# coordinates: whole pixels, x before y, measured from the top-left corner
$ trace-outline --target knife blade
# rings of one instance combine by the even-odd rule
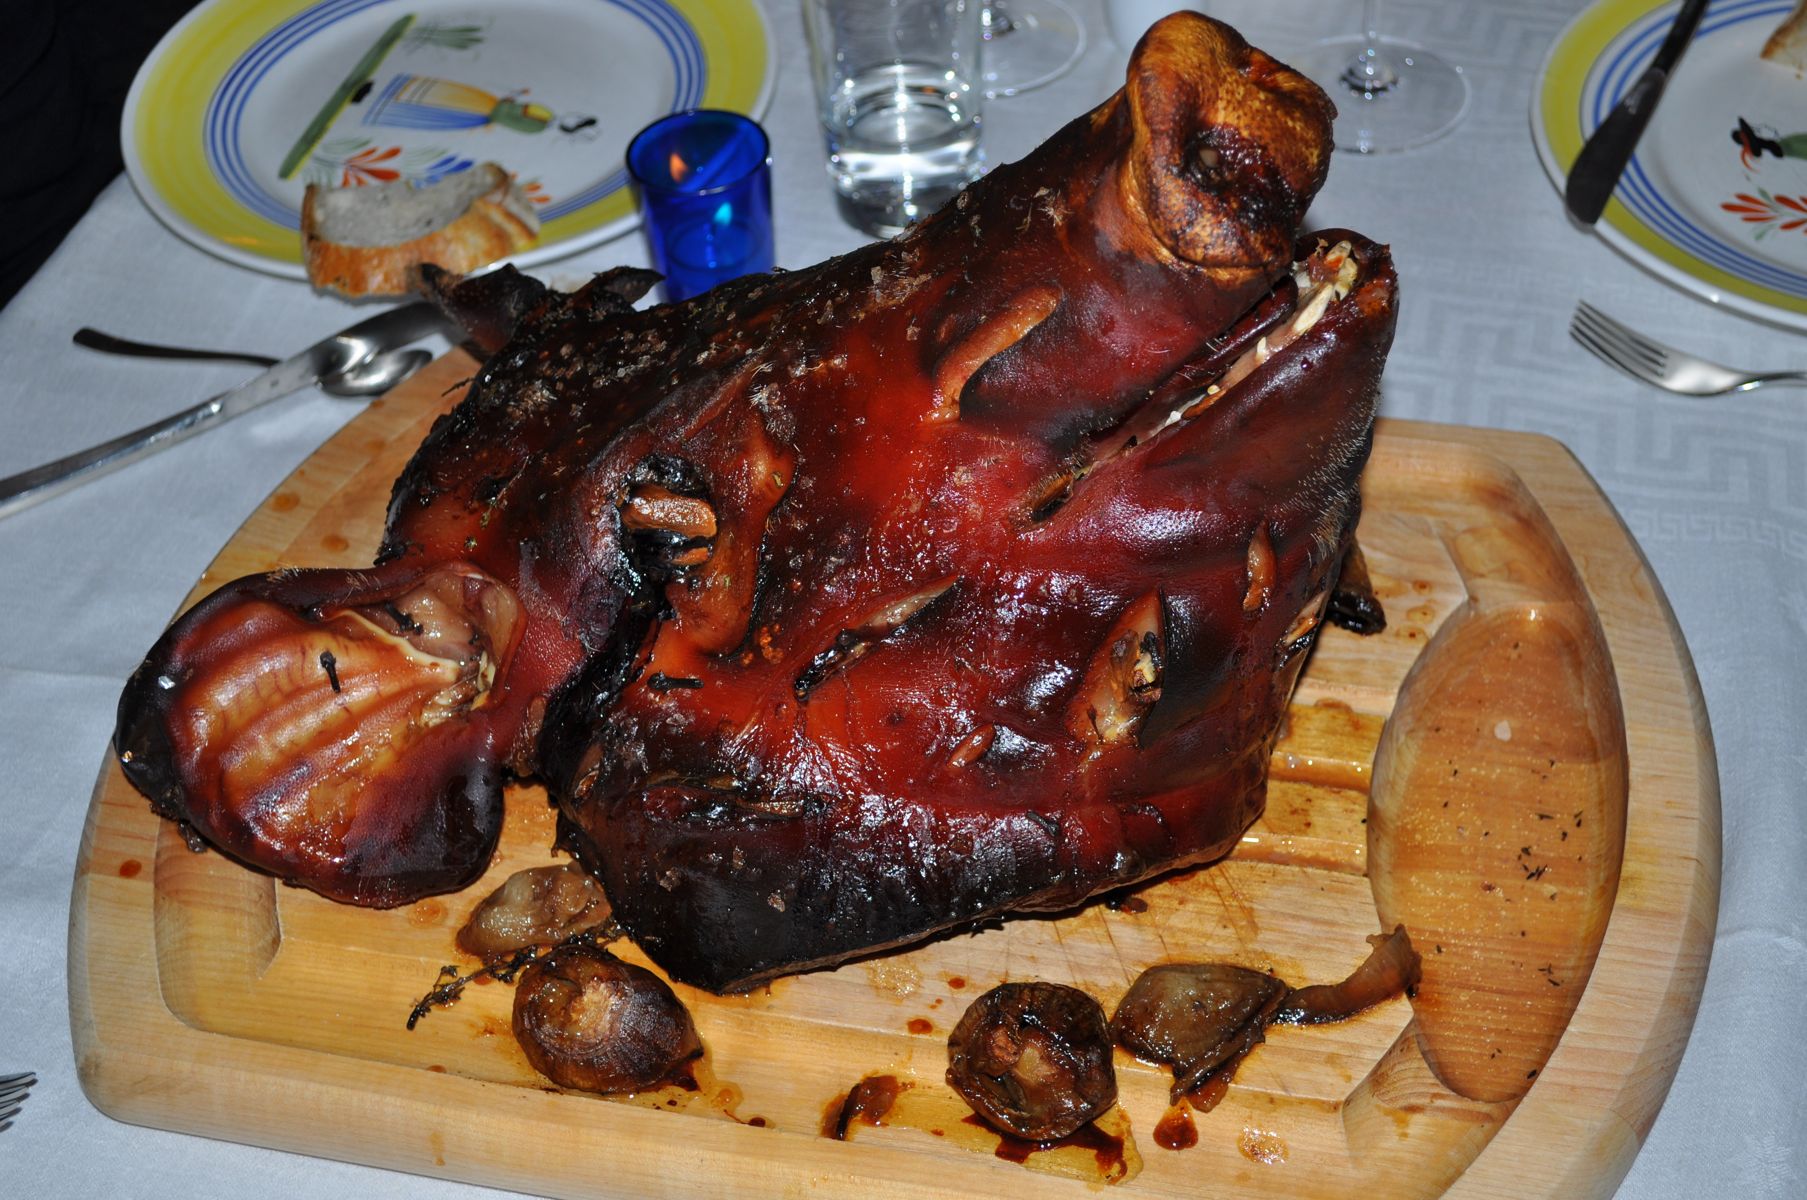
[[[0,479],[0,519],[10,515],[106,473],[111,472],[279,398],[308,387],[324,376],[358,365],[373,356],[449,329],[448,321],[436,306],[425,302],[415,302],[384,311],[317,342],[257,374],[244,383],[151,424],[41,466]]]
[[[1685,0],[1668,34],[1651,63],[1590,136],[1571,167],[1565,183],[1564,196],[1567,209],[1576,220],[1591,227],[1601,215],[1650,120],[1677,63],[1691,41],[1710,0]]]

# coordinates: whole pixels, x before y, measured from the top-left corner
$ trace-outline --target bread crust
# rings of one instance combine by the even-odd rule
[[[464,212],[442,227],[412,239],[389,244],[365,245],[333,240],[324,234],[323,191],[313,184],[307,186],[302,205],[303,252],[308,278],[315,287],[354,297],[404,294],[411,290],[412,271],[422,263],[432,262],[455,274],[465,274],[530,247],[538,240],[538,223],[522,196],[516,192],[512,178],[496,164],[486,163],[472,170],[493,173],[495,184],[472,200]]]
[[[1766,42],[1761,54],[1763,59],[1793,68],[1799,72],[1807,69],[1807,0],[1800,0],[1795,9],[1771,35]]]

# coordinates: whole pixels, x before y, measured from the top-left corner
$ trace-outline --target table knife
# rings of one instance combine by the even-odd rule
[[[448,330],[448,321],[436,306],[425,302],[415,302],[382,312],[322,340],[264,370],[244,383],[170,416],[87,449],[0,480],[0,519],[87,481],[141,459],[271,401],[306,388],[324,376],[357,365],[375,355]]]
[[[1668,34],[1651,63],[1590,136],[1568,172],[1564,193],[1566,206],[1576,220],[1592,226],[1600,217],[1657,105],[1678,61],[1691,41],[1708,5],[1708,0],[1685,0]]]

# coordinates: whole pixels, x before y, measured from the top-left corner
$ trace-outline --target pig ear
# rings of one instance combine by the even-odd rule
[[[464,333],[479,360],[495,353],[511,339],[517,329],[562,299],[539,282],[508,265],[479,276],[460,276],[429,262],[416,269],[414,289],[439,307]]]
[[[638,268],[618,267],[597,275],[579,291],[568,296],[557,292],[508,265],[478,276],[460,276],[428,262],[415,269],[413,289],[435,304],[464,331],[479,360],[494,354],[511,340],[518,329],[565,314],[594,319],[627,312],[662,278],[656,272]]]
[[[463,886],[483,871],[499,835],[502,813],[497,749],[511,733],[496,728],[494,695],[503,689],[523,621],[513,591],[466,563],[359,571],[290,571],[238,580],[208,598],[171,627],[122,694],[115,744],[126,774],[162,814],[236,858],[335,899],[383,908]]]
[[[1132,115],[1134,146],[1123,180],[1130,208],[1143,214],[1154,237],[1176,256],[1217,272],[1270,275],[1287,265],[1296,230],[1327,172],[1334,107],[1316,84],[1248,45],[1233,29],[1195,13],[1180,12],[1158,22],[1140,42],[1129,69],[1126,92]]]

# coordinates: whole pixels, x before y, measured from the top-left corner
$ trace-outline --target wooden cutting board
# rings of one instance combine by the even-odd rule
[[[1365,480],[1361,539],[1390,623],[1371,639],[1328,630],[1309,664],[1273,762],[1268,810],[1230,858],[1056,918],[1026,918],[723,999],[680,987],[708,1048],[695,1083],[625,1100],[559,1092],[531,1072],[509,1033],[510,987],[477,986],[407,1031],[407,1013],[455,953],[454,930],[508,872],[550,861],[551,813],[538,788],[514,788],[502,846],[491,872],[469,890],[385,913],[342,907],[185,847],[107,760],[91,803],[71,901],[70,1000],[79,1076],[95,1105],[121,1120],[519,1190],[565,1195],[1079,1196],[1108,1186],[1130,1195],[1255,1197],[1610,1196],[1654,1119],[1681,1056],[1704,980],[1718,898],[1719,804],[1711,739],[1690,659],[1655,579],[1604,497],[1563,446],[1534,436],[1383,421]],[[1294,984],[1340,980],[1367,952],[1366,936],[1404,920],[1427,964],[1423,988],[1335,1026],[1273,1029],[1212,1113],[1171,1114],[1165,1072],[1119,1054],[1121,1105],[1075,1143],[1041,1151],[975,1127],[944,1082],[946,1035],[973,998],[1004,979],[1072,982],[1111,1008],[1140,970],[1161,961],[1231,961],[1273,971]],[[370,407],[282,484],[222,552],[195,589],[275,566],[367,564],[377,542],[392,479],[475,367],[453,354]],[[843,1141],[822,1134],[860,1082]]]

